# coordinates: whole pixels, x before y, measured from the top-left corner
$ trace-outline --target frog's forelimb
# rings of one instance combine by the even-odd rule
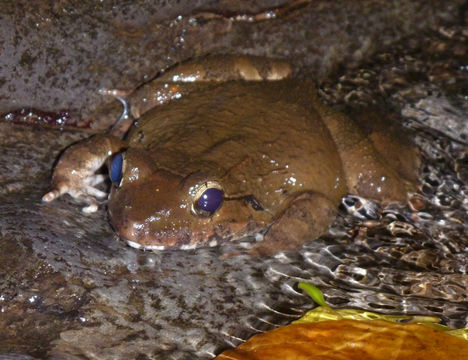
[[[95,136],[70,146],[62,155],[55,168],[52,178],[52,190],[45,194],[41,199],[45,202],[50,202],[67,193],[75,199],[88,204],[81,210],[86,213],[91,213],[97,211],[98,207],[98,203],[97,199],[102,199],[106,197],[107,193],[96,188],[95,186],[103,182],[107,177],[96,173],[104,164],[109,157],[123,148],[123,143],[119,138],[108,135],[95,135]]]

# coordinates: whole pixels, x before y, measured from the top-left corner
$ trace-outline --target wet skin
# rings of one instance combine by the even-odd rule
[[[320,236],[332,222],[341,198],[349,193],[384,202],[405,200],[408,192],[415,189],[418,158],[415,147],[408,141],[403,129],[389,123],[381,114],[369,112],[354,120],[323,105],[318,99],[312,81],[289,79],[290,70],[287,64],[259,58],[243,57],[214,57],[181,65],[127,96],[132,117],[122,119],[109,134],[96,136],[70,147],[61,157],[54,172],[51,191],[42,198],[48,202],[65,193],[89,203],[84,211],[91,212],[97,209],[96,199],[107,196],[93,187],[104,178],[93,174],[107,159],[114,172],[111,176],[114,180],[108,203],[111,224],[119,235],[134,247],[148,249],[189,249],[202,246],[213,246],[266,230],[264,240],[255,245],[253,253],[271,253],[299,248],[303,242]],[[210,203],[207,208],[198,200],[205,195]],[[118,136],[127,133],[123,141]]]

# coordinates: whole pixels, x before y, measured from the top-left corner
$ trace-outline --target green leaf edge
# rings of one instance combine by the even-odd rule
[[[458,329],[452,329],[439,323],[441,318],[429,316],[393,315],[381,314],[368,311],[353,309],[334,309],[326,304],[322,291],[314,285],[304,282],[299,282],[297,287],[309,295],[319,306],[309,311],[299,319],[292,322],[293,324],[308,323],[326,321],[333,321],[347,319],[362,321],[377,320],[384,320],[392,322],[396,322],[415,323],[430,327],[468,341],[468,328]]]

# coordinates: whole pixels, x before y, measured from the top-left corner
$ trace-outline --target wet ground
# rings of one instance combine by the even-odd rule
[[[421,198],[414,211],[407,205],[394,205],[382,210],[382,217],[377,221],[360,220],[343,210],[327,235],[305,244],[301,251],[255,260],[248,256],[220,259],[226,248],[202,249],[194,251],[151,253],[129,248],[117,239],[108,224],[104,207],[92,216],[83,216],[78,205],[67,198],[48,205],[41,203],[40,198],[47,191],[52,164],[64,146],[87,135],[76,131],[61,131],[0,123],[0,184],[0,354],[0,358],[109,359],[207,359],[257,333],[287,323],[301,314],[313,304],[295,288],[297,281],[307,281],[321,287],[328,303],[336,307],[356,307],[380,312],[437,315],[452,327],[466,327],[468,322],[467,230],[468,134],[468,32],[466,26],[446,24],[409,37],[379,51],[358,67],[337,69],[337,76],[324,79],[320,85],[323,100],[346,111],[361,111],[370,105],[381,106],[417,131],[416,141],[422,151]],[[92,100],[85,108],[84,117],[103,100]],[[51,103],[52,111],[72,103],[64,100],[63,104]],[[1,91],[7,107],[9,95]]]

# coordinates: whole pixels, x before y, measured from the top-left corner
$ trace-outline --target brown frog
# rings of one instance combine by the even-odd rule
[[[84,212],[97,210],[96,198],[104,198],[107,194],[93,187],[104,180],[104,175],[94,175],[107,159],[112,185],[108,205],[111,224],[118,234],[133,247],[144,249],[190,249],[202,246],[213,246],[265,230],[264,240],[258,243],[251,252],[268,253],[296,249],[306,240],[320,236],[333,221],[341,198],[349,193],[384,202],[405,200],[408,192],[415,188],[418,157],[415,148],[408,140],[402,129],[389,124],[379,115],[368,113],[356,121],[323,105],[318,98],[312,81],[289,79],[291,69],[287,63],[255,57],[217,56],[180,65],[127,96],[128,113],[107,135],[96,135],[69,148],[61,157],[53,174],[52,191],[43,196],[43,200],[48,202],[65,193],[89,203]],[[109,91],[119,97],[123,93]]]

